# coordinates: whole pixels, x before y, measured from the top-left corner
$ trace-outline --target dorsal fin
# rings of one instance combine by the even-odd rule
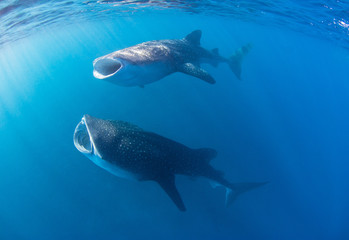
[[[195,150],[198,158],[202,159],[204,161],[209,162],[214,158],[217,156],[217,151],[215,149],[209,148],[200,148]]]
[[[202,33],[201,30],[196,30],[192,32],[185,37],[186,40],[194,45],[200,45],[200,41]]]

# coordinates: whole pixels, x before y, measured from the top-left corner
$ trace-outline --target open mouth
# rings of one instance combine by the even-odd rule
[[[93,151],[93,145],[89,135],[85,121],[85,118],[83,118],[80,123],[79,123],[75,129],[74,135],[73,140],[74,138],[74,144],[75,146],[80,152],[85,153],[91,154]]]
[[[93,73],[94,77],[98,78],[99,79],[104,79],[114,75],[115,74],[122,68],[122,63],[119,61],[115,59],[109,58],[101,58],[103,59],[99,59],[95,60],[93,64],[94,68]]]

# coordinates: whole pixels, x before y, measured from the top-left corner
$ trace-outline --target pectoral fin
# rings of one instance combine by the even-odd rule
[[[176,187],[175,182],[175,176],[171,174],[169,175],[167,175],[159,177],[158,178],[154,180],[159,183],[159,184],[172,200],[176,205],[180,211],[186,211],[186,209],[179,193]]]
[[[197,66],[192,63],[186,63],[184,64],[183,64],[178,67],[178,71],[195,77],[203,80],[211,84],[213,84],[216,82],[212,76],[207,72],[203,69],[198,66]]]

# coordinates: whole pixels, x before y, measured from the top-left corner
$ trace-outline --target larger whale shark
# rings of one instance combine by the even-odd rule
[[[249,44],[240,48],[229,58],[225,58],[220,56],[217,48],[210,51],[205,49],[200,46],[200,41],[202,33],[199,29],[192,32],[182,39],[158,40],[150,41],[116,51],[107,55],[98,58],[93,61],[93,76],[99,79],[103,79],[118,85],[125,86],[142,86],[159,80],[170,74],[177,72],[181,72],[203,80],[211,84],[215,83],[214,79],[207,71],[200,67],[200,63],[208,63],[216,66],[220,63],[227,63],[238,79],[241,79],[241,63],[244,57],[252,46]]]
[[[192,149],[182,144],[156,134],[151,132],[145,131],[139,127],[130,123],[121,121],[105,120],[93,117],[89,115],[84,115],[74,132],[74,144],[77,149],[91,160],[97,165],[115,175],[120,177],[142,181],[152,180],[158,183],[181,211],[186,211],[185,206],[175,184],[175,175],[184,175],[192,177],[203,177],[207,178],[216,184],[224,186],[227,189],[226,194],[226,205],[228,205],[241,193],[265,184],[265,182],[257,183],[231,183],[225,179],[222,172],[215,169],[210,165],[210,160],[216,157],[216,151],[209,148]]]

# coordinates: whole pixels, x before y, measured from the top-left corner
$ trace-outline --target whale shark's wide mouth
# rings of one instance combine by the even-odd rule
[[[122,64],[119,60],[110,58],[103,58],[101,59],[96,59],[94,63],[93,64],[94,68],[93,73],[94,77],[95,77],[99,79],[104,79],[114,75],[115,74],[121,69],[123,65]]]
[[[82,119],[75,129],[74,135],[73,140],[74,138],[74,144],[75,146],[80,152],[90,154],[93,152],[93,145],[85,122],[85,118],[82,118]]]

